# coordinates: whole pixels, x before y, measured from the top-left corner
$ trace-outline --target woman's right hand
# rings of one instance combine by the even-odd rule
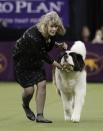
[[[56,61],[54,61],[52,65],[58,68],[58,69],[62,69],[63,68],[61,64],[60,64]]]

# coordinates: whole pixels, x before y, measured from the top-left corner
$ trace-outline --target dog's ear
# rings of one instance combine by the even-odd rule
[[[57,58],[57,62],[59,62],[60,63],[63,56],[67,56],[67,53],[65,52],[61,52],[59,56]]]
[[[80,54],[77,54],[77,60],[79,64],[79,70],[82,71],[85,66],[85,64],[83,58]]]
[[[74,71],[82,71],[85,65],[85,64],[81,55],[74,52],[72,52],[68,55],[71,55],[74,63]]]

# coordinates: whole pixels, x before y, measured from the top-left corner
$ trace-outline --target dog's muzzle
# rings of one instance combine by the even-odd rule
[[[74,70],[74,69],[73,65],[69,64],[66,62],[64,62],[62,66],[64,71],[69,72]]]

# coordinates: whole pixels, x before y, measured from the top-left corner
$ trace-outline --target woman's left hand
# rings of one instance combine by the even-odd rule
[[[57,43],[54,44],[61,48],[67,50],[68,48],[68,44],[64,42],[60,43],[55,42]]]
[[[63,42],[63,44],[62,48],[66,50],[68,49],[68,47],[67,43]]]

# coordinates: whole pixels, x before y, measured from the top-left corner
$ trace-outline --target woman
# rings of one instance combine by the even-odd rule
[[[57,13],[53,11],[52,11],[41,17],[39,22],[34,26],[33,26],[25,31],[23,35],[17,42],[14,48],[13,53],[14,62],[16,77],[17,82],[23,87],[23,91],[22,98],[23,103],[22,105],[28,119],[32,120],[33,122],[36,118],[36,122],[47,123],[52,123],[52,121],[45,119],[43,115],[44,107],[46,96],[46,78],[45,71],[43,65],[44,61],[55,66],[60,69],[63,67],[47,54],[52,49],[55,44],[55,38],[56,34],[64,35],[65,31],[65,30],[61,21]],[[35,83],[37,87],[36,92],[36,110],[37,114],[35,117],[35,115],[32,111],[29,106],[29,104],[33,96],[34,92],[34,85]],[[56,43],[56,46],[62,47],[65,49],[67,49],[67,45],[66,43],[62,43],[60,44]]]

